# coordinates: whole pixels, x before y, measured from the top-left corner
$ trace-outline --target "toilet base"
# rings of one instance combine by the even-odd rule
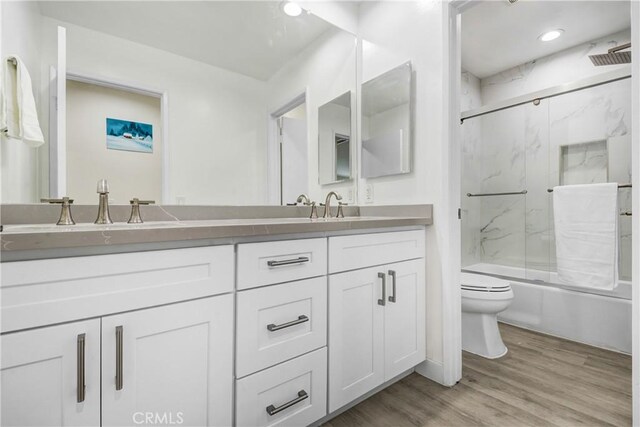
[[[462,348],[463,350],[485,358],[494,359],[502,357],[506,355],[508,351],[502,340],[498,326],[497,314],[475,313],[468,313],[462,312]]]

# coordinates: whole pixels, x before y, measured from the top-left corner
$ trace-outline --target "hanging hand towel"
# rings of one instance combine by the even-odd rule
[[[558,279],[562,283],[570,286],[613,290],[618,284],[618,183],[604,183],[604,184],[570,185],[554,187],[553,193],[555,236]]]
[[[2,74],[2,84],[0,88],[0,129],[6,137],[20,140],[33,148],[44,144],[44,138],[39,124],[34,96],[30,77],[25,65],[17,55],[11,55],[3,61]]]

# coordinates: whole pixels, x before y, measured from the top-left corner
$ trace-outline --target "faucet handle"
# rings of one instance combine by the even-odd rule
[[[73,204],[74,200],[69,198],[70,197],[64,197],[59,199],[51,198],[43,198],[40,200],[42,203],[57,204],[65,204],[65,203],[69,204]]]
[[[102,194],[109,193],[109,187],[108,183],[106,179],[100,179],[97,183],[97,193]]]
[[[132,198],[134,199],[130,200],[130,204],[146,205],[155,204],[155,201],[153,200],[140,200],[137,198]]]
[[[344,203],[340,201],[339,200],[337,213],[336,217],[339,218],[344,218],[343,207],[344,206],[348,206],[348,203]]]
[[[134,198],[130,200],[130,202],[132,208],[130,217],[127,223],[144,223],[141,217],[139,205],[146,205],[153,204],[156,202],[152,200],[139,200],[138,198]]]
[[[317,211],[316,201],[311,201],[310,206],[311,206],[311,210],[310,219],[316,219],[318,218]]]
[[[73,220],[70,207],[74,200],[66,196],[60,199],[46,198],[42,198],[41,201],[43,203],[58,204],[62,205],[60,216],[56,224],[59,225],[75,225],[75,221]]]

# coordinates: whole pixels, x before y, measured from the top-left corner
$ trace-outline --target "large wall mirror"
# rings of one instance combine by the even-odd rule
[[[320,107],[318,119],[319,157],[319,184],[328,184],[345,181],[351,179],[352,173],[352,163],[351,159],[352,145],[351,121],[352,111],[352,92],[346,92]]]
[[[356,92],[356,37],[304,9],[297,17],[285,14],[282,1],[139,1],[127,2],[97,1],[2,2],[2,55],[19,54],[31,76],[46,144],[34,149],[18,142],[2,140],[2,203],[32,203],[49,196],[70,196],[78,203],[97,204],[96,181],[104,177],[110,182],[112,202],[125,205],[132,197],[154,199],[163,204],[240,205],[286,204],[294,202],[296,193],[320,194],[327,191],[319,184],[347,179],[351,174],[351,122],[344,128],[335,124],[335,160],[330,178],[318,166],[321,157],[326,107],[331,102],[350,104],[342,95]],[[54,93],[62,87],[65,94]]]
[[[412,69],[409,61],[362,84],[362,146],[361,150],[362,162],[361,177],[366,178],[371,178],[408,173],[410,169],[410,161],[412,130]]]

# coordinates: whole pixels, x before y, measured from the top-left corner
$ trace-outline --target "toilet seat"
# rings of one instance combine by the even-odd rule
[[[513,298],[513,292],[509,282],[490,276],[484,276],[475,274],[461,273],[461,289],[462,297],[474,299],[506,299]]]

